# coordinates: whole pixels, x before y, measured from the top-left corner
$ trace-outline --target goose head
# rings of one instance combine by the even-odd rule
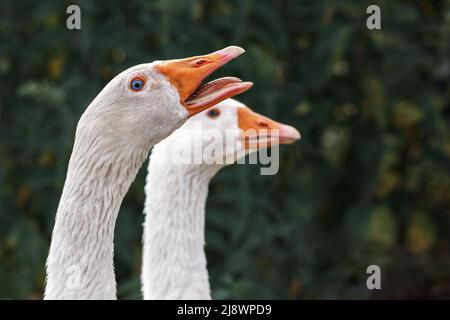
[[[272,147],[282,144],[291,144],[300,138],[300,133],[292,126],[278,122],[255,112],[245,105],[233,99],[227,99],[191,118],[185,124],[157,146],[159,148],[166,148],[165,154],[171,156],[170,161],[174,162],[178,161],[184,164],[219,164],[219,166],[231,164],[248,154],[252,153],[264,148]]]
[[[190,117],[230,97],[248,90],[253,84],[249,82],[244,82],[234,77],[226,77],[202,84],[203,80],[213,72],[244,52],[242,48],[233,46],[205,55],[173,60],[159,61],[134,66],[122,72],[109,82],[88,107],[78,123],[77,136],[90,137],[91,140],[99,140],[112,147],[134,147],[138,145],[147,147],[160,141],[181,125]]]

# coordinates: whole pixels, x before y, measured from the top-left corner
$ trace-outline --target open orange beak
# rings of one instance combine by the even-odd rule
[[[277,122],[269,118],[252,111],[249,107],[242,107],[237,109],[238,121],[238,125],[241,131],[241,139],[244,143],[245,149],[256,149],[273,146],[281,144],[290,144],[301,138],[300,133],[294,127]]]
[[[188,111],[190,117],[226,99],[246,91],[254,84],[250,82],[244,82],[238,78],[234,77],[226,77],[214,80],[202,85],[202,81],[213,72],[233,59],[245,52],[242,48],[234,46],[231,46],[207,55],[191,57],[190,58],[170,60],[160,62],[156,65],[156,69],[164,75],[178,91],[180,96],[180,102]]]

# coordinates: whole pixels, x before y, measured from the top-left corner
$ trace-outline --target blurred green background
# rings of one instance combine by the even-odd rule
[[[295,1],[291,0],[255,1],[147,0],[119,1],[41,1],[5,0],[0,5],[0,298],[41,299],[44,287],[44,267],[56,210],[64,180],[77,122],[84,109],[110,79],[122,70],[139,63],[208,53],[232,44],[244,47],[247,53],[220,71],[218,75],[235,75],[254,82],[256,86],[238,98],[259,112],[297,127],[304,137],[299,143],[281,148],[281,168],[277,176],[260,176],[257,165],[237,165],[226,168],[212,181],[207,206],[207,254],[214,298],[352,299],[367,298],[450,298],[450,51],[450,1]],[[132,186],[122,206],[116,226],[115,259],[119,299],[140,299],[140,274],[145,168]],[[71,3],[79,4],[82,12],[82,31],[69,31],[66,27],[66,8]],[[366,287],[366,267],[376,263],[382,267],[382,290],[369,291]],[[367,30],[366,9],[370,3],[381,6],[382,30]]]

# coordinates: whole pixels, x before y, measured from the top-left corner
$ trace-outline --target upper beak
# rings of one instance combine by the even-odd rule
[[[241,138],[244,142],[245,148],[248,149],[268,147],[280,144],[290,144],[301,138],[300,134],[297,129],[291,126],[277,122],[269,118],[252,111],[249,107],[237,108],[238,122],[239,127],[241,130]]]
[[[180,102],[188,111],[190,116],[194,115],[226,99],[241,93],[249,89],[253,84],[250,82],[243,82],[239,79],[234,77],[226,77],[212,81],[203,85],[201,84],[204,79],[213,72],[233,59],[245,52],[242,48],[234,46],[231,46],[207,55],[190,57],[189,58],[170,60],[159,62],[156,66],[157,70],[163,74],[179,92],[180,98]]]

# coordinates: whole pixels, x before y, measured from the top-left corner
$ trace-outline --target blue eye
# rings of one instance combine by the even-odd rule
[[[130,86],[133,91],[139,91],[143,88],[145,81],[143,79],[139,78],[135,78],[131,80]]]

